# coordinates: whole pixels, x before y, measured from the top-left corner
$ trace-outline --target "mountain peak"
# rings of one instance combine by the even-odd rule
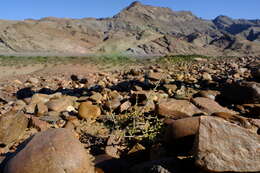
[[[142,3],[139,1],[135,1],[131,3],[128,7],[129,8],[138,6],[142,6]]]
[[[126,10],[130,10],[129,9],[143,6],[143,4],[139,1],[136,1],[132,2],[127,8],[126,6]]]

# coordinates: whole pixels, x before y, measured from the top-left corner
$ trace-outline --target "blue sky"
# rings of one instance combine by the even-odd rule
[[[88,17],[109,17],[114,15],[120,11],[123,8],[129,5],[133,0],[2,0],[0,7],[0,19],[11,19],[18,20],[30,18],[38,19],[44,17],[50,16],[59,17],[81,18]],[[233,18],[237,18],[260,19],[260,0],[139,0],[144,4],[146,4],[158,6],[169,7],[176,11],[184,10],[191,11],[196,15],[203,18],[208,19],[212,19],[221,14],[229,16]]]

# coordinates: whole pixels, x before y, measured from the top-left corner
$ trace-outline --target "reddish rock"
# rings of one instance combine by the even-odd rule
[[[46,122],[39,119],[38,117],[33,117],[33,115],[30,119],[30,122],[31,126],[35,128],[39,131],[44,131],[50,128],[50,124]]]
[[[196,164],[203,169],[210,172],[260,172],[260,154],[259,150],[260,146],[260,136],[244,128],[237,125],[231,123],[219,118],[209,117],[200,117],[200,125],[195,144],[195,152]]]
[[[4,173],[65,173],[94,173],[94,168],[91,159],[91,157],[84,148],[82,144],[77,140],[72,131],[65,129],[50,129],[46,131],[36,134],[22,150],[9,161],[5,167]]]
[[[66,111],[68,107],[72,105],[72,100],[66,97],[61,97],[63,98],[53,99],[51,100],[46,104],[49,110],[59,112]]]
[[[202,110],[202,111],[207,113],[210,114],[217,112],[225,112],[233,114],[235,114],[237,113],[233,111],[223,107],[220,105],[215,101],[211,99],[203,97],[197,97],[192,99],[192,103]]]
[[[168,100],[164,100],[158,103],[157,108],[156,107],[158,114],[159,114],[163,116],[172,118],[173,119],[179,119],[187,117],[190,117],[195,114],[201,113],[201,112],[198,108],[188,101],[187,100],[183,100],[167,99]]]
[[[177,120],[172,121],[169,125],[166,131],[165,136],[165,142],[169,145],[171,150],[176,153],[186,153],[190,151],[191,151],[195,138],[196,133],[198,132],[199,126],[199,118],[201,117],[192,117],[188,118],[185,118]]]
[[[199,95],[197,96],[202,97],[208,98],[214,100],[215,100],[216,96],[220,94],[220,92],[219,91],[209,90],[202,90],[204,91],[201,91],[195,95]]]
[[[177,120],[172,121],[168,128],[166,133],[167,135],[166,137],[167,141],[175,140],[181,138],[188,136],[196,135],[197,132],[199,128],[199,121],[200,117],[191,117],[189,118],[185,118]]]
[[[0,116],[0,144],[8,145],[9,144],[16,141],[25,131],[28,125],[28,120],[23,113],[15,112],[12,111]]]

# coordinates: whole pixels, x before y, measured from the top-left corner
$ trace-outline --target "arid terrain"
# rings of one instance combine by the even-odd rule
[[[167,56],[132,62],[126,61],[109,63],[83,62],[82,58],[71,63],[65,64],[39,64],[34,68],[43,67],[33,71],[31,65],[17,68],[25,73],[6,75],[0,79],[0,139],[1,167],[2,173],[83,173],[102,172],[109,173],[154,172],[158,173],[173,172],[259,172],[260,152],[260,60],[258,56],[212,58],[200,56]]]
[[[91,18],[75,19],[47,17],[39,20],[29,19],[21,21],[14,21],[0,20],[0,52],[7,54],[35,54],[42,55],[47,54],[51,55],[58,54],[65,55],[69,54],[74,55],[105,53],[120,53],[137,55],[196,54],[216,56],[225,55],[233,56],[244,55],[260,55],[260,20],[233,19],[226,16],[219,16],[213,20],[205,20],[195,16],[191,12],[183,11],[176,12],[168,8],[156,7],[145,5],[138,2],[134,2],[119,13],[110,18],[105,18],[99,19]]]
[[[260,173],[260,20],[232,19],[226,16],[220,16],[213,20],[204,20],[184,11],[175,12],[168,8],[150,6],[135,2],[113,17],[98,19],[91,18],[75,19],[47,17],[39,20],[29,19],[22,21],[0,20],[0,173],[228,173]]]

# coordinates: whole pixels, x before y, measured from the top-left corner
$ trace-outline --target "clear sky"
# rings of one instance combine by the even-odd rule
[[[48,16],[77,18],[92,17],[100,18],[101,17],[109,17],[114,15],[134,1],[130,0],[1,0],[0,9],[0,19],[10,19],[19,20],[23,19],[32,18],[37,19]],[[208,19],[212,19],[219,15],[226,15],[235,18],[260,19],[260,0],[139,0],[144,4],[146,4],[158,6],[169,7],[176,11],[183,10],[192,11],[196,15],[203,18]]]

